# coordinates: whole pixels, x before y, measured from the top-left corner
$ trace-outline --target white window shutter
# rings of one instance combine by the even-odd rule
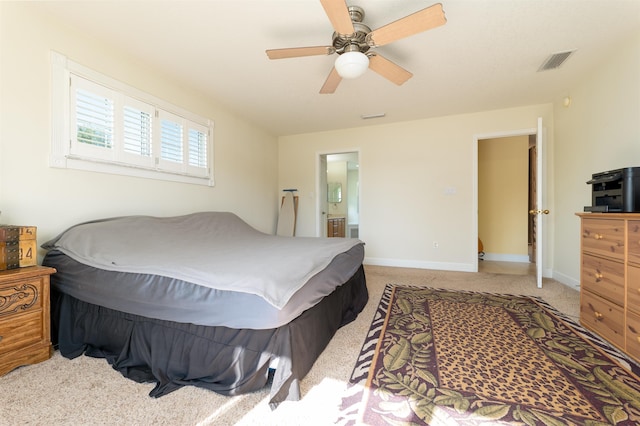
[[[188,173],[196,176],[209,177],[209,172],[210,156],[208,151],[209,141],[209,128],[192,122],[188,122]]]
[[[184,130],[183,119],[178,116],[162,110],[158,110],[159,130],[160,134],[159,141],[159,155],[157,165],[159,169],[164,170],[178,172],[185,172],[184,167],[184,141],[185,135]]]
[[[125,96],[123,110],[123,142],[121,147],[120,160],[130,164],[134,164],[149,167],[154,167],[153,132],[155,108],[153,106]]]
[[[115,102],[115,94],[107,88],[78,77],[72,76],[71,81],[71,98],[70,109],[72,146],[70,154],[99,159],[114,160],[115,116],[114,106]]]
[[[76,63],[57,53],[52,52],[53,99],[52,123],[51,166],[109,173],[213,186],[213,123],[209,120]]]

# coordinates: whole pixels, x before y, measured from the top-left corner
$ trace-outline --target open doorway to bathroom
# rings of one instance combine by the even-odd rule
[[[319,187],[318,216],[319,220],[318,227],[320,236],[325,237],[358,238],[360,233],[360,218],[359,195],[360,191],[359,152],[321,154],[319,160],[320,164],[318,177]]]

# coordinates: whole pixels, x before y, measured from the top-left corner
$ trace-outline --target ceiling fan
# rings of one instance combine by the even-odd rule
[[[266,50],[269,59],[280,59],[309,56],[338,54],[335,64],[320,91],[321,95],[333,93],[343,78],[356,78],[363,74],[369,68],[396,84],[400,85],[407,81],[414,74],[369,49],[388,44],[392,42],[446,24],[446,19],[442,8],[442,4],[438,3],[381,27],[372,31],[369,27],[362,23],[364,16],[364,10],[357,6],[347,6],[344,0],[320,0],[323,7],[335,31],[333,35],[331,46],[322,46],[300,47]]]

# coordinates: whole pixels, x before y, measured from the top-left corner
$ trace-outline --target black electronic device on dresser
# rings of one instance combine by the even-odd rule
[[[625,168],[592,174],[592,179],[586,182],[592,186],[592,205],[583,207],[585,212],[640,212],[640,167],[629,167]]]

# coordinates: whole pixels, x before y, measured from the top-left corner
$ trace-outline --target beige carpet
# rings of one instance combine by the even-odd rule
[[[139,384],[124,378],[103,359],[94,359],[83,356],[72,360],[65,359],[56,352],[51,360],[35,365],[22,367],[0,378],[0,425],[240,425],[330,425],[337,417],[342,395],[385,285],[389,283],[413,285],[424,285],[429,287],[532,295],[540,296],[557,309],[577,319],[579,311],[579,292],[552,280],[545,280],[542,289],[537,289],[533,278],[525,275],[449,272],[367,266],[366,271],[371,300],[356,321],[340,329],[302,383],[303,400],[284,403],[275,411],[268,409],[268,390],[237,397],[224,397],[209,391],[193,387],[186,387],[158,399],[149,398],[148,393],[153,389],[153,384]]]

